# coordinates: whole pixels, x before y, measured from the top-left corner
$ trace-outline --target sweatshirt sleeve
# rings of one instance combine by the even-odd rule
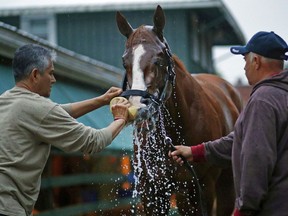
[[[207,141],[209,142],[204,143],[205,149],[205,155],[206,159],[209,163],[217,165],[223,167],[231,166],[231,160],[232,148],[233,144],[234,132],[232,132],[226,136],[216,140],[212,141]]]
[[[235,132],[232,132],[226,136],[219,139],[213,141],[209,141],[195,146],[191,146],[191,149],[193,157],[194,162],[202,162],[206,161],[223,167],[232,165],[231,164],[231,156],[234,133]]]
[[[99,130],[83,125],[85,124],[80,123],[73,118],[62,108],[58,104],[50,110],[50,111],[43,119],[39,127],[38,132],[39,139],[43,142],[48,143],[62,150],[67,152],[71,152],[80,151],[87,154],[94,154],[102,150],[112,142],[112,132],[105,128]]]

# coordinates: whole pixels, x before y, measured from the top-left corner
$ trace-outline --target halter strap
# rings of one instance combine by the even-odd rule
[[[147,98],[156,99],[156,97],[148,92],[147,91],[132,89],[128,90],[126,90],[123,92],[122,93],[120,96],[124,97],[128,98],[126,97],[133,96],[142,96],[143,98]]]

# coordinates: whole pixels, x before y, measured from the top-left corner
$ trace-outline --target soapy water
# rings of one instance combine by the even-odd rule
[[[182,189],[172,181],[172,176],[178,168],[169,161],[168,152],[170,146],[165,145],[164,140],[167,136],[165,127],[165,123],[177,133],[178,137],[177,144],[186,144],[180,133],[181,129],[181,125],[176,126],[168,110],[164,104],[156,105],[152,103],[148,106],[139,110],[138,119],[133,124],[133,141],[135,150],[133,162],[135,186],[132,197],[135,198],[144,196],[146,200],[146,205],[155,207],[152,213],[162,215],[169,211],[170,205],[169,199],[173,191],[177,191],[184,194],[187,193],[188,186],[187,182],[182,182]],[[195,188],[194,179],[192,179],[193,188]],[[196,196],[196,190],[193,191],[194,196]],[[192,211],[198,212],[197,208]],[[190,205],[189,200],[186,205]],[[193,204],[197,205],[197,201]],[[177,117],[180,117],[179,112]]]
[[[164,150],[160,139],[162,139],[161,134],[159,134],[157,129],[159,126],[159,115],[154,115],[153,117],[143,121],[135,127],[133,132],[134,138],[133,143],[134,141],[135,154],[133,162],[134,173],[135,187],[133,194],[133,198],[140,196],[141,197],[145,196],[147,200],[146,205],[151,207],[155,206],[154,213],[158,215],[163,215],[170,207],[167,201],[167,197],[171,197],[172,188],[176,186],[171,181],[167,174],[170,168],[167,165],[167,155],[166,158],[163,154]],[[158,196],[158,194],[162,194],[164,189],[165,196]]]

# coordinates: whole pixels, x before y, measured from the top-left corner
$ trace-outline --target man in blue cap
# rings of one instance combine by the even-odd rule
[[[286,42],[279,36],[273,32],[264,32],[262,31],[255,34],[245,46],[231,47],[230,51],[234,54],[240,54],[244,55],[244,58],[246,62],[245,68],[244,68],[246,72],[246,76],[248,80],[250,85],[253,85],[260,81],[267,76],[277,73],[281,72],[283,69],[283,60],[287,60],[288,56],[284,53],[288,52],[288,48]],[[254,72],[254,71],[249,70],[250,63],[255,62],[258,67],[259,62],[269,63],[264,65],[270,69],[268,69],[261,67],[260,70],[261,74],[257,73],[258,69]],[[248,62],[246,58],[251,58]],[[258,77],[262,75],[262,77]]]
[[[287,167],[288,155],[288,70],[283,70],[284,66],[284,60],[288,59],[287,53],[288,49],[287,43],[279,36],[273,32],[264,32],[262,31],[255,34],[248,42],[246,46],[241,46],[231,47],[230,51],[234,54],[240,54],[244,56],[246,77],[253,88],[249,101],[240,115],[235,125],[234,131],[227,136],[216,140],[203,143],[193,147],[181,146],[176,146],[176,150],[168,154],[178,163],[183,164],[180,154],[192,162],[205,161],[219,165],[232,164],[236,199],[235,200],[235,207],[234,216],[275,216],[284,216],[288,215],[288,206],[284,203],[288,198],[288,171]]]

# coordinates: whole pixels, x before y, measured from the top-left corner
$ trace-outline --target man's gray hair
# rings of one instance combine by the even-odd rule
[[[271,58],[265,57],[261,55],[251,52],[250,55],[250,62],[252,62],[254,57],[256,56],[256,55],[261,57],[262,61],[268,64],[276,64],[280,66],[280,67],[284,69],[284,60],[273,59]]]
[[[48,67],[51,61],[54,62],[56,59],[56,52],[52,50],[50,50],[42,46],[35,44],[28,44],[23,46],[22,46],[16,50],[13,60],[12,65],[14,77],[16,82],[18,82],[28,77],[29,75],[33,70],[33,69],[37,68],[42,75],[44,72]]]

